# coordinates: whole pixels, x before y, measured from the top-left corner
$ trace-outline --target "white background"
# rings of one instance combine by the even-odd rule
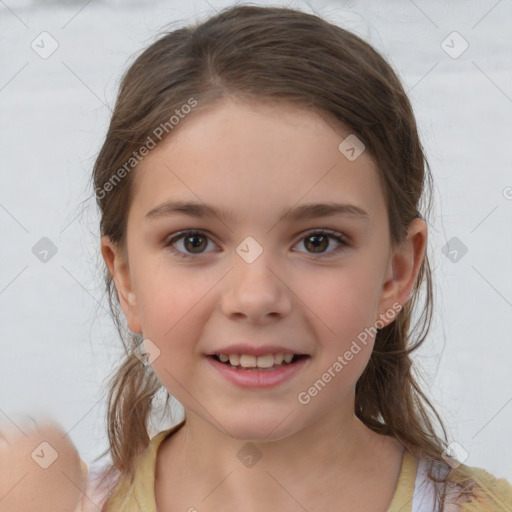
[[[0,134],[1,148],[0,225],[1,243],[0,288],[0,421],[14,421],[22,415],[50,415],[62,424],[88,464],[106,448],[104,384],[121,353],[121,343],[108,316],[102,279],[96,206],[87,182],[104,136],[120,77],[137,52],[148,46],[166,25],[173,28],[206,17],[230,3],[217,1],[47,2],[6,0],[0,3]],[[512,482],[512,264],[512,124],[512,38],[512,2],[508,0],[456,1],[397,0],[384,2],[313,0],[309,5],[326,19],[351,29],[373,44],[395,66],[411,98],[436,183],[436,208],[430,224],[430,250],[436,283],[435,326],[416,361],[425,370],[424,386],[445,421],[452,439],[464,447],[469,454],[466,464],[481,467]],[[44,60],[30,46],[44,30],[58,42],[58,50]],[[456,59],[445,53],[441,43],[456,30],[470,46]],[[44,264],[31,251],[40,238],[47,237],[59,248],[57,254]],[[455,236],[467,247],[467,253],[455,264],[444,255],[441,248]],[[453,35],[446,42],[457,52],[465,42]],[[284,5],[311,10],[307,3],[295,2]]]

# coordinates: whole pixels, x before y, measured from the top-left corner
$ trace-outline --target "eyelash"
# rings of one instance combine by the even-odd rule
[[[308,238],[314,236],[328,236],[328,238],[336,240],[341,246],[327,253],[307,253],[322,259],[330,257],[344,251],[348,245],[347,238],[341,233],[329,230],[319,229],[321,230],[311,231],[304,235],[299,241],[299,243]],[[207,253],[200,253],[196,254],[184,253],[172,247],[176,242],[187,237],[198,236],[204,237],[210,240],[208,236],[205,232],[198,230],[186,230],[178,233],[174,236],[170,238],[165,242],[164,246],[170,249],[175,254],[180,257],[190,259],[188,258],[198,257]]]

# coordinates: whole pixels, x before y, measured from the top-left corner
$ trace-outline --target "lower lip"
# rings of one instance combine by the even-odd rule
[[[211,357],[207,357],[208,362],[225,378],[229,381],[245,388],[269,388],[277,386],[290,379],[296,374],[308,363],[309,357],[302,357],[294,363],[284,364],[277,367],[273,370],[241,369],[236,369],[226,364],[222,363]]]

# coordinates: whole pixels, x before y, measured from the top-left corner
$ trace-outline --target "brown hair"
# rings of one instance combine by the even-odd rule
[[[386,201],[392,243],[397,244],[404,239],[409,223],[416,217],[426,218],[431,209],[432,177],[423,151],[411,105],[395,72],[375,49],[355,35],[314,15],[286,8],[246,6],[228,8],[201,23],[167,32],[140,54],[123,77],[106,138],[95,163],[93,177],[97,200],[101,213],[100,231],[125,251],[126,218],[130,204],[134,172],[127,170],[125,164],[155,133],[155,128],[168,124],[172,114],[193,97],[201,109],[224,97],[234,95],[252,101],[284,101],[331,115],[357,134],[377,163]],[[431,265],[426,254],[411,296],[393,322],[378,331],[370,361],[356,384],[355,413],[364,424],[377,433],[395,437],[416,457],[428,459],[446,474],[450,468],[442,455],[447,446],[445,426],[416,381],[411,355],[425,340],[431,325],[433,301]],[[111,310],[127,355],[110,380],[107,418],[110,448],[99,457],[111,452],[113,464],[110,468],[133,479],[137,457],[149,444],[147,425],[155,395],[162,386],[149,366],[144,365],[132,354],[143,338],[130,332],[123,325],[115,286],[107,268],[105,276]],[[111,186],[113,178],[124,165],[125,173]],[[419,321],[411,326],[413,313],[419,309]],[[434,419],[440,424],[443,438],[436,430]],[[420,301],[420,289],[425,285],[425,298]],[[444,485],[439,504],[445,499]],[[171,397],[167,392],[166,408]]]

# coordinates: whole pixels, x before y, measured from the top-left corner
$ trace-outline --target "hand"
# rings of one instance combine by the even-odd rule
[[[31,425],[26,421],[17,421],[17,426],[4,421],[0,426],[0,512],[74,512],[78,510],[81,494],[85,486],[85,480],[81,470],[79,454],[69,437],[57,423],[50,419],[46,419]]]

